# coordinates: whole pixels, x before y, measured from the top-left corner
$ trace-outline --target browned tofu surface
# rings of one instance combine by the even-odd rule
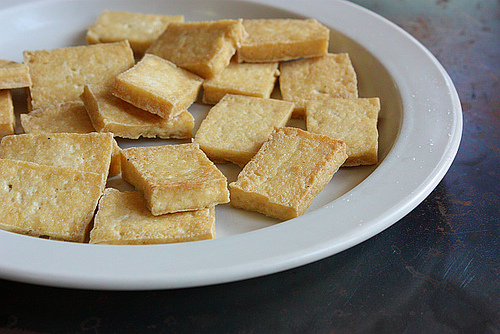
[[[243,169],[235,182],[230,183],[231,205],[235,207],[251,211],[256,211],[272,217],[285,220],[303,215],[314,199],[332,178],[334,174],[347,158],[345,143],[326,136],[314,134],[297,128],[284,127],[276,130],[262,146],[259,151]]]

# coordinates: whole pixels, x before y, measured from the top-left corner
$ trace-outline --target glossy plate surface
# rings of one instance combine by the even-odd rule
[[[131,290],[189,287],[227,282],[269,274],[309,263],[337,253],[364,241],[395,223],[421,202],[441,180],[451,164],[459,147],[462,130],[462,116],[459,98],[449,76],[435,58],[417,41],[395,25],[374,13],[346,1],[319,0],[310,2],[265,0],[253,2],[227,1],[114,1],[110,0],[76,1],[27,1],[9,6],[5,2],[0,10],[0,58],[21,61],[23,50],[48,49],[85,44],[86,27],[93,23],[103,9],[176,15],[183,14],[187,21],[232,18],[314,18],[331,28],[330,52],[349,52],[358,76],[360,97],[380,97],[382,106],[379,124],[380,163],[376,166],[341,169],[315,200],[304,216],[284,222],[278,222],[262,215],[234,209],[227,204],[216,207],[217,239],[179,244],[136,246],[117,246],[78,244],[41,239],[0,231],[0,277],[30,283],[73,288]],[[196,104],[189,108],[197,120],[197,126],[208,110],[207,106]],[[167,141],[119,141],[122,147],[171,143]],[[218,165],[231,181],[235,179],[239,169],[231,165]],[[120,180],[110,180],[110,186],[122,187]]]

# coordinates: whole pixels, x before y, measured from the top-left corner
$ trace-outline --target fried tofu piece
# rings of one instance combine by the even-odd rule
[[[48,134],[44,133],[32,134],[23,134],[3,137],[0,146],[0,158],[32,162],[42,165],[61,167],[69,168],[97,174],[101,176],[101,186],[103,191],[109,173],[111,160],[112,155],[115,149],[115,142],[111,133],[98,133],[94,132],[87,134],[65,133],[56,133]]]
[[[170,22],[184,22],[184,15],[168,15],[148,14],[120,11],[113,11],[105,10],[100,15],[94,24],[87,29],[86,38],[88,44],[116,42],[124,40],[128,40],[135,54],[139,56],[143,55],[152,42],[157,39],[166,28]]]
[[[13,135],[15,133],[16,123],[12,98],[11,91],[7,89],[3,90],[0,90],[0,139],[5,136],[9,135]]]
[[[347,146],[347,153],[348,157],[343,166],[350,166],[369,165],[376,164],[378,160],[378,132],[377,127],[378,117],[380,110],[380,102],[379,98],[361,98],[353,99],[325,98],[325,99],[310,101],[306,102],[306,127],[308,131],[329,136],[335,139],[344,141]]]
[[[296,108],[292,117],[297,118],[304,118],[304,104],[306,100],[312,100],[325,97],[344,98],[358,98],[357,78],[355,70],[347,53],[340,53],[338,54],[331,54],[321,57],[297,60],[280,64],[280,74],[279,83],[282,96],[284,100],[295,102]]]
[[[237,57],[238,62],[267,62],[284,61],[294,59],[316,57],[326,55],[328,51],[329,40],[330,36],[329,29],[314,19],[251,19],[247,20],[243,20],[243,25],[249,36],[241,42],[241,46],[238,50]]]
[[[89,117],[86,109],[82,101],[69,101],[37,109],[25,114],[20,114],[21,124],[24,132],[28,134],[45,133],[78,133],[85,134],[95,132],[94,127]],[[121,170],[120,166],[121,162],[120,151],[118,144],[114,140],[114,150],[112,155],[110,168],[109,177],[120,174]]]
[[[184,139],[191,138],[194,125],[194,118],[188,111],[184,111],[174,118],[168,119],[164,119],[156,115],[134,106],[114,96],[109,89],[101,86],[90,85],[86,85],[83,93],[81,97],[83,102],[97,132],[111,132],[114,136],[119,137],[133,139],[138,139],[139,137],[152,138],[156,137],[166,139],[172,138],[179,139]]]
[[[202,122],[194,138],[194,142],[199,144],[201,149],[214,161],[219,162],[228,161],[243,166],[253,157],[275,128],[285,126],[290,118],[294,104],[286,101],[238,95],[226,95],[214,106],[210,110],[206,117]]]
[[[278,62],[270,63],[241,63],[231,62],[225,69],[211,78],[204,81],[203,86],[203,95],[202,102],[206,104],[216,104],[225,94],[235,94],[265,98],[269,98],[274,88],[277,78],[279,75]]]
[[[227,20],[177,23],[171,23],[155,42],[148,48],[147,53],[154,54],[170,61],[174,63],[178,66],[186,69],[204,78],[209,78],[223,70],[229,64],[232,57],[241,44],[241,41],[246,37],[246,33],[241,20]]]
[[[137,107],[166,119],[174,118],[187,110],[187,109],[197,98],[202,85],[203,79],[192,73],[177,66],[172,62],[151,54],[146,54],[135,66],[117,76],[112,93],[119,98]]]
[[[48,50],[24,51],[24,63],[28,66],[32,83],[30,87],[30,101],[29,110],[45,107],[52,104],[74,100],[79,100],[85,84],[95,84],[107,86],[112,86],[117,75],[133,66],[135,62],[132,50],[128,41],[112,43],[103,43],[86,46],[77,46]]]
[[[91,231],[89,244],[159,244],[183,242],[211,239],[215,238],[215,211],[214,206],[198,210],[174,213],[157,216],[152,215],[146,205],[143,195],[139,192],[122,192],[108,187],[100,200],[94,222],[94,226]]]
[[[323,188],[328,184],[334,174],[347,158],[345,143],[322,135],[313,134],[297,128],[285,127],[276,130],[262,146],[259,151],[243,169],[235,182],[230,183],[231,205],[237,208],[259,212],[271,217],[285,220],[297,217],[303,214]]]
[[[122,150],[122,178],[133,185],[144,194],[148,208],[154,216],[170,213],[194,210],[229,202],[229,192],[227,188],[227,179],[199,148],[198,144],[191,143],[187,144],[146,147],[135,147]]]
[[[69,133],[89,133],[95,131],[95,130],[89,117],[82,101],[75,100],[51,105],[31,111],[27,114],[21,114],[20,117],[22,127],[25,133],[60,133],[64,132]]]
[[[43,165],[31,162],[6,159],[0,159],[0,218],[0,228],[12,232],[60,240],[78,242],[84,242],[99,199],[102,193],[100,182],[101,175],[74,169]]]
[[[5,89],[12,89],[16,88],[29,87],[31,84],[31,79],[29,73],[28,66],[22,63],[1,59],[0,60],[0,90]]]

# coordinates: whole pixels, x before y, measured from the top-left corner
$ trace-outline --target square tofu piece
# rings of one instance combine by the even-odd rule
[[[135,66],[117,76],[114,85],[113,94],[123,100],[137,107],[166,119],[176,117],[186,110],[197,99],[203,80],[203,79],[196,75],[175,65],[174,63],[154,55],[146,54]]]
[[[110,11],[104,10],[93,25],[88,28],[86,36],[87,43],[90,44],[116,42],[124,40],[128,40],[135,54],[139,56],[143,54],[153,41],[157,39],[166,28],[170,22],[184,22],[184,16],[180,15],[164,15],[148,14],[118,11]]]
[[[0,90],[0,140],[3,136],[12,135],[15,133],[16,123],[12,98],[11,91],[7,89],[3,90]]]
[[[371,165],[377,163],[378,159],[378,135],[377,124],[380,107],[380,103],[379,98],[363,98],[351,99],[325,98],[325,99],[306,102],[306,126],[308,131],[329,136],[335,139],[344,141],[347,146],[347,153],[348,157],[344,164],[346,166]]]
[[[24,51],[24,63],[28,65],[32,84],[30,88],[30,110],[44,107],[51,104],[79,99],[85,84],[97,84],[107,86],[113,85],[116,76],[134,65],[134,57],[128,41],[112,43],[104,43],[86,46],[76,46],[50,50]]]
[[[251,211],[256,211],[275,218],[285,220],[297,217],[303,214],[310,205],[314,198],[328,183],[347,157],[345,143],[322,135],[313,134],[297,128],[284,127],[276,130],[247,165],[243,168],[235,182],[230,183],[231,206]]]
[[[83,134],[95,132],[94,127],[82,101],[69,101],[52,105],[34,110],[27,114],[20,114],[21,124],[24,132],[33,134],[38,133],[79,133]],[[121,172],[120,166],[121,162],[120,151],[118,144],[114,140],[114,150],[112,156],[109,176],[115,176]]]
[[[338,54],[331,54],[321,57],[297,60],[280,64],[280,76],[279,81],[281,93],[284,100],[295,102],[296,106],[293,117],[300,118],[304,116],[304,104],[306,100],[322,98],[322,97],[347,98],[358,98],[357,77],[349,56],[346,52]]]
[[[218,21],[170,23],[163,33],[150,47],[146,52],[159,56],[172,62],[178,66],[186,69],[204,78],[208,78],[218,73],[227,66],[246,35],[245,31],[242,24],[242,20],[220,20]]]
[[[330,33],[328,28],[313,19],[252,19],[243,21],[243,26],[248,34],[247,38],[243,40],[241,46],[238,50],[237,55],[238,62],[267,62],[284,61],[293,59],[315,57],[326,55],[328,51]]]
[[[54,104],[46,107],[36,109],[26,114],[21,114],[20,117],[22,127],[25,133],[59,133],[63,132],[72,133],[89,133],[95,131],[95,130],[89,117],[82,101],[71,101]]]
[[[90,234],[90,244],[160,244],[195,241],[215,238],[215,211],[214,206],[198,210],[174,213],[157,216],[152,215],[146,205],[143,195],[139,192],[122,192],[108,187],[100,200],[94,222],[94,226]]]
[[[111,133],[98,133],[94,132],[87,134],[66,133],[38,134],[23,134],[3,137],[0,146],[0,158],[32,162],[42,165],[70,168],[86,172],[90,172],[101,175],[102,188],[105,185],[110,168],[111,158],[115,148],[115,142]]]
[[[231,62],[225,69],[211,78],[204,81],[203,86],[203,103],[208,104],[216,104],[225,94],[235,94],[265,98],[269,98],[275,86],[276,80],[279,75],[278,62],[270,63],[239,63]]]
[[[184,111],[174,118],[168,119],[164,119],[159,116],[138,108],[111,94],[110,90],[102,86],[90,85],[86,85],[83,93],[81,97],[84,104],[97,132],[111,132],[117,137],[136,139],[140,137],[153,138],[157,137],[165,139],[173,138],[180,139],[191,138],[194,125],[194,118],[188,111]]]
[[[154,216],[175,212],[196,210],[207,207],[229,202],[229,192],[227,188],[227,179],[199,148],[198,144],[187,144],[146,147],[135,147],[122,150],[122,178],[130,183],[143,193],[149,210]]]
[[[213,161],[222,162],[228,161],[243,166],[253,157],[275,128],[285,126],[290,118],[293,108],[293,103],[280,100],[237,95],[226,95],[216,105],[212,107],[195,135],[194,142],[198,143],[200,147]]]
[[[0,229],[33,236],[40,236],[59,240],[79,242],[84,242],[99,199],[102,193],[100,185],[101,175],[85,172],[73,169],[42,165],[30,162],[5,159],[0,159],[0,218]]]
[[[31,85],[31,81],[29,73],[28,66],[24,64],[2,59],[0,59],[0,89],[11,89],[15,88],[28,87]]]

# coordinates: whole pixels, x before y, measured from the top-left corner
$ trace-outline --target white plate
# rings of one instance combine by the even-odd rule
[[[348,52],[358,73],[360,97],[381,97],[382,109],[379,124],[381,161],[377,166],[342,169],[317,198],[304,216],[280,223],[255,213],[248,213],[223,205],[216,207],[218,239],[180,244],[137,246],[118,246],[79,244],[47,240],[0,231],[0,276],[8,279],[53,286],[81,288],[126,290],[188,287],[227,282],[269,274],[309,263],[342,251],[375,235],[395,223],[421,202],[444,176],[457,152],[462,132],[462,116],[458,95],[449,77],[439,63],[423,46],[397,26],[377,15],[350,2],[325,0],[307,2],[296,0],[263,0],[254,2],[198,1],[161,1],[113,0],[63,1],[28,1],[21,5],[4,3],[0,13],[0,58],[21,61],[23,50],[47,49],[83,44],[86,29],[104,9],[170,14],[184,14],[187,20],[208,20],[231,18],[313,17],[331,28],[331,52]],[[221,166],[230,181],[236,177],[237,169],[231,166]],[[190,109],[199,119],[206,111],[206,107],[195,105]],[[126,141],[123,145],[145,143]]]

